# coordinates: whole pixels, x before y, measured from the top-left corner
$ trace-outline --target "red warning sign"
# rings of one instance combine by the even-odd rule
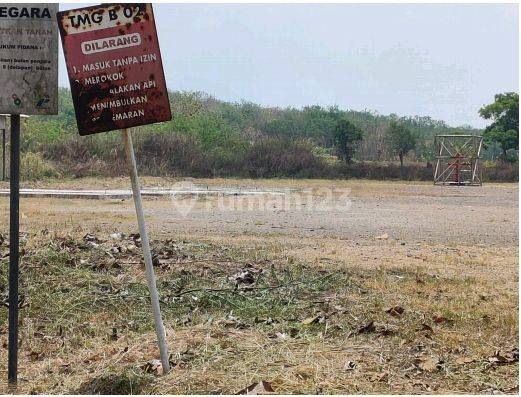
[[[109,4],[58,12],[58,21],[72,94],[79,133],[84,135],[171,120],[171,113],[152,7],[152,4]]]

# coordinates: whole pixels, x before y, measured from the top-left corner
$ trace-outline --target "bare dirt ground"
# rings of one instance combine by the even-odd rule
[[[442,187],[429,184],[362,181],[304,181],[192,180],[189,184],[201,187],[227,187],[239,190],[277,191],[284,194],[249,198],[229,196],[224,197],[164,199],[147,201],[146,209],[152,233],[171,234],[234,236],[283,236],[344,239],[348,241],[372,241],[375,236],[388,232],[391,239],[403,242],[418,243],[509,245],[517,245],[518,233],[517,204],[518,184],[491,184],[480,187]],[[23,223],[48,225],[53,223],[88,224],[109,228],[116,222],[115,229],[133,227],[135,220],[132,200],[118,201],[109,200],[23,199]],[[126,178],[112,181],[88,180],[84,182],[49,183],[43,187],[125,188]],[[179,182],[145,177],[144,186],[177,187]],[[1,209],[7,209],[8,199],[3,199]]]
[[[98,258],[77,248],[87,233],[97,237],[101,246],[111,249],[109,235],[114,232],[135,233],[137,229],[132,200],[105,200],[24,198],[21,205],[21,230],[28,234],[26,266],[49,282],[45,296],[25,278],[29,304],[22,313],[26,326],[22,347],[20,388],[26,392],[71,393],[114,392],[159,393],[234,393],[255,382],[266,380],[279,393],[497,393],[516,393],[518,382],[518,184],[487,184],[482,187],[440,187],[422,183],[304,180],[214,180],[186,180],[183,186],[271,192],[254,196],[181,196],[175,199],[146,199],[145,205],[150,233],[158,252],[177,252],[163,255],[158,277],[163,296],[169,296],[173,283],[179,294],[163,302],[165,320],[176,366],[171,375],[159,378],[141,365],[157,355],[146,305],[146,289],[132,290],[133,285],[144,281],[138,252],[117,252],[106,273],[81,266]],[[128,301],[112,301],[112,311],[103,306],[68,322],[64,320],[90,299],[102,301],[96,289],[78,301],[59,295],[61,306],[42,318],[42,309],[60,286],[62,276],[74,281],[66,290],[80,291],[82,276],[87,285],[108,284],[135,294],[143,309],[137,330],[123,322],[136,314]],[[23,185],[44,188],[128,188],[127,178],[107,180],[60,181]],[[230,277],[246,269],[256,275],[253,292],[236,280],[236,292],[228,291]],[[178,179],[144,178],[143,186],[179,187]],[[8,198],[0,199],[0,233],[8,234]],[[63,337],[63,330],[81,329],[81,335]],[[0,370],[4,374],[6,353],[0,352]],[[5,283],[7,258],[3,258],[1,280]],[[0,341],[6,342],[5,325],[0,328]],[[52,263],[61,263],[71,271],[67,273]],[[0,320],[5,320],[7,311],[0,308]],[[262,279],[271,268],[270,279]],[[38,249],[49,248],[44,256]]]

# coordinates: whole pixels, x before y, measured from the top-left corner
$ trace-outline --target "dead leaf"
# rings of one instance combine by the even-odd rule
[[[262,380],[262,381],[254,383],[251,385],[243,389],[236,393],[238,395],[244,394],[251,395],[256,395],[275,394],[275,392],[270,382],[269,382]]]
[[[290,338],[290,337],[287,333],[283,332],[275,332],[277,333],[269,334],[268,333],[268,338],[278,340],[285,340]]]
[[[403,307],[399,306],[394,306],[384,311],[395,317],[399,316],[404,313],[405,309]]]
[[[266,318],[257,318],[257,316],[254,320],[255,323],[260,324],[264,324],[269,325],[277,323],[277,320],[274,319],[270,317]]]
[[[224,319],[220,320],[216,322],[216,324],[221,325],[225,327],[233,327],[238,329],[247,327],[247,325],[242,322],[236,317],[231,314],[230,314]]]
[[[489,357],[488,360],[491,364],[501,365],[514,363],[519,361],[519,352],[517,348],[515,348],[505,353],[501,353],[500,351],[496,351],[493,356]]]
[[[95,236],[89,233],[88,233],[82,237],[85,242],[89,242],[98,244],[102,243],[102,240],[101,240]]]
[[[157,359],[154,359],[147,362],[141,366],[141,369],[146,373],[151,373],[157,375],[162,375],[163,373],[163,369],[161,361]]]
[[[70,370],[70,363],[66,362],[65,363],[62,359],[58,358],[57,363],[57,364],[60,368],[60,372],[69,372]]]
[[[433,315],[433,320],[436,324],[445,323],[452,325],[454,322],[454,320],[448,318],[442,315],[435,315],[434,317]]]
[[[31,361],[36,361],[40,359],[43,355],[43,353],[41,352],[31,351],[31,352],[27,354],[27,355]]]
[[[290,337],[295,338],[298,336],[299,332],[300,331],[296,328],[290,328],[289,330],[288,328],[288,333]]]
[[[125,246],[127,252],[131,253],[135,253],[137,250],[137,249],[136,245],[132,244],[128,244],[127,246],[126,244],[126,248]]]
[[[325,322],[327,320],[328,316],[326,313],[320,312],[314,316],[306,318],[307,319],[302,320],[301,324],[306,325],[317,324],[321,324]]]
[[[433,372],[437,370],[440,363],[440,359],[428,356],[426,357],[422,357],[416,360],[416,365],[422,370],[428,372]]]
[[[161,265],[161,262],[159,257],[156,252],[152,252],[152,264],[157,267]]]
[[[187,363],[188,363],[198,356],[197,355],[192,349],[188,347],[185,350],[175,354],[171,354],[169,361],[171,365],[171,367],[175,367],[180,368],[186,367]]]
[[[344,307],[340,305],[334,305],[333,307],[336,313],[341,314],[343,314],[347,312],[348,310]]]
[[[255,282],[255,278],[253,273],[249,270],[244,269],[234,275],[230,276],[229,279],[237,284],[252,284]]]
[[[142,244],[141,243],[141,238],[139,233],[134,233],[136,234],[131,234],[130,233],[129,238],[133,240],[136,245]]]
[[[357,368],[357,366],[356,362],[352,361],[347,361],[344,366],[344,370],[348,371],[353,370]]]
[[[313,376],[315,372],[315,368],[311,366],[307,365],[300,365],[293,370],[295,373],[296,377],[301,378],[299,379],[305,380],[313,377]]]
[[[422,323],[420,328],[419,331],[424,331],[429,333],[433,333],[434,332],[432,327],[429,325],[425,323]]]
[[[115,232],[117,233],[112,233],[110,236],[111,239],[120,241],[124,239],[124,234],[120,232]]]
[[[113,246],[110,250],[110,253],[114,254],[118,254],[123,252],[122,247],[121,247],[117,245]]]
[[[455,364],[458,365],[463,365],[474,362],[475,360],[474,358],[470,357],[459,357],[455,360]]]
[[[396,329],[388,325],[383,325],[379,330],[379,334],[382,336],[390,336],[395,334],[396,333]]]
[[[367,333],[371,333],[375,332],[376,328],[374,324],[374,321],[370,321],[369,323],[365,325],[358,329],[357,333],[360,334]]]
[[[95,362],[99,362],[102,358],[102,357],[99,353],[95,353],[83,360],[83,361],[85,364],[89,364]]]
[[[372,376],[371,381],[376,382],[383,382],[387,381],[388,377],[389,374],[386,372],[381,372],[383,373],[374,374],[376,375]]]

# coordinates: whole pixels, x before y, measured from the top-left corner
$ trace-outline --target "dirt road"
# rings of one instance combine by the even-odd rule
[[[335,238],[363,242],[385,234],[392,240],[409,243],[511,245],[516,245],[518,237],[518,184],[490,185],[479,187],[441,187],[428,184],[346,181],[291,181],[286,184],[282,181],[233,181],[233,189],[271,189],[280,195],[232,196],[183,196],[172,199],[147,199],[145,205],[152,234],[168,235],[181,234],[204,236],[261,236],[268,235]],[[35,198],[24,198],[22,202],[22,225],[35,224],[50,227],[66,224],[70,227],[86,225],[128,230],[135,227],[133,200],[98,200]],[[1,197],[2,221],[7,222],[8,199]],[[219,181],[194,180],[189,183],[199,187],[218,184]],[[164,187],[175,187],[176,183],[161,181]],[[160,180],[151,179],[145,182],[159,184]]]
[[[365,267],[396,266],[419,267],[459,277],[479,275],[492,282],[501,282],[514,292],[517,288],[518,216],[518,184],[491,184],[481,187],[441,187],[426,183],[381,182],[373,181],[283,180],[200,180],[179,181],[160,178],[144,178],[143,186],[185,190],[189,188],[230,191],[270,191],[265,195],[180,195],[175,198],[145,198],[145,207],[151,237],[158,239],[172,238],[256,247],[270,246],[275,250],[307,260],[318,261],[325,259],[341,261],[350,266]],[[81,199],[24,198],[21,202],[21,230],[29,232],[46,228],[52,231],[89,233],[136,232],[137,228],[132,199],[103,200]],[[122,188],[129,182],[124,178],[110,180],[87,180],[79,182],[60,182],[28,187],[61,188]],[[7,233],[8,198],[0,198],[1,220]],[[483,266],[476,266],[476,259]]]

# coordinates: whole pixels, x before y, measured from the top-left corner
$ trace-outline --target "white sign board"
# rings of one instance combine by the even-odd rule
[[[43,3],[31,4],[0,4],[0,113],[38,115],[57,114],[58,106],[58,35],[56,15],[58,11],[58,4]]]

